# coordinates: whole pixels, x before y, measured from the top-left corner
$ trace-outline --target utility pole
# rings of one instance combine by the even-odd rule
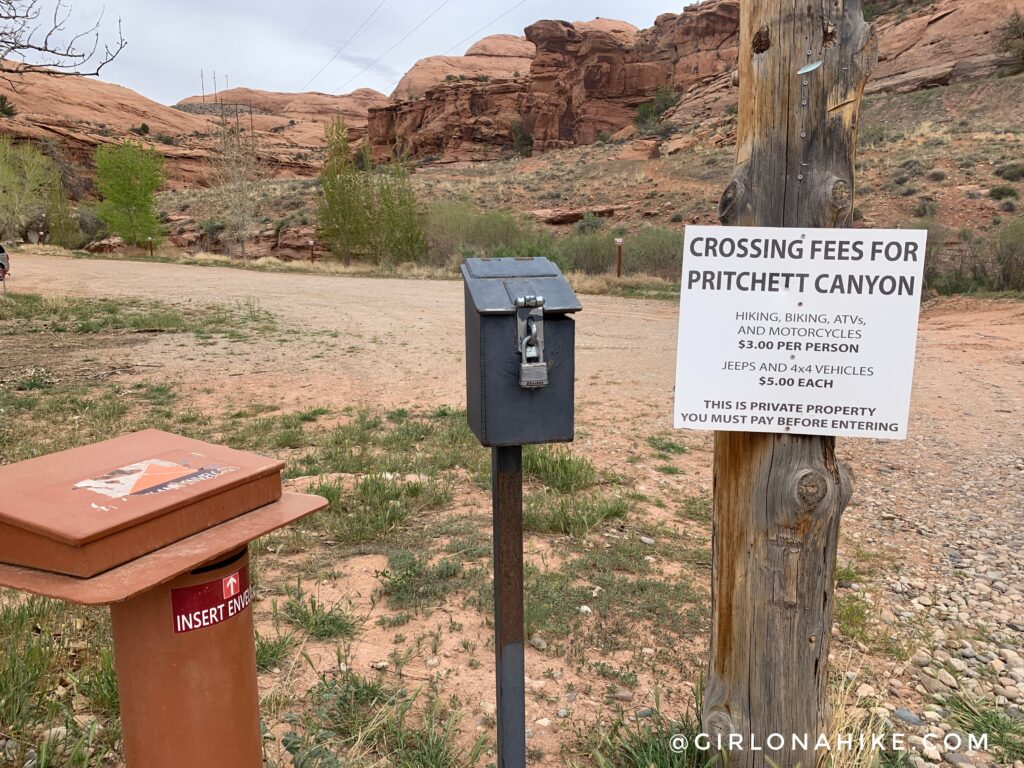
[[[704,728],[712,735],[740,734],[746,747],[755,738],[764,749],[731,752],[729,768],[812,767],[816,764],[814,741],[828,730],[828,655],[834,603],[834,571],[840,518],[853,490],[849,471],[836,460],[835,438],[719,431],[715,438],[711,649],[703,706]],[[855,154],[860,105],[864,86],[878,58],[874,27],[864,22],[861,0],[741,0],[737,161],[733,177],[720,201],[719,218],[726,225],[845,227],[852,225]],[[782,734],[786,744],[774,750],[765,741],[771,734]],[[808,748],[791,741],[808,735]]]
[[[205,79],[204,70],[201,69],[201,82],[202,102],[205,103]]]

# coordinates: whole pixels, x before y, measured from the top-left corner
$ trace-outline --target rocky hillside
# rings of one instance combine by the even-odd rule
[[[26,76],[18,90],[0,80],[0,92],[16,105],[17,115],[0,119],[0,133],[21,140],[59,143],[66,159],[80,168],[81,175],[90,175],[95,147],[132,137],[148,142],[165,156],[168,183],[180,187],[204,183],[208,179],[221,119],[241,120],[247,129],[251,123],[257,133],[259,147],[269,174],[277,176],[311,176],[319,172],[320,152],[324,144],[324,123],[340,112],[352,127],[355,140],[364,135],[369,108],[388,104],[385,95],[366,88],[339,97],[319,93],[285,94],[238,88],[219,94],[220,103],[213,103],[212,98],[190,97],[174,108],[153,101],[129,89],[93,78],[64,77],[58,78],[35,74]]]
[[[179,110],[204,112],[215,115],[224,108],[231,115],[237,105],[248,123],[251,108],[255,130],[276,134],[278,138],[289,140],[300,146],[321,147],[324,142],[324,125],[340,114],[348,124],[353,140],[364,136],[369,108],[387,105],[387,96],[370,88],[364,88],[339,96],[316,92],[298,93],[278,93],[246,88],[234,88],[217,94],[218,103],[214,103],[211,97],[190,96],[175,105]]]
[[[735,103],[738,93],[733,76],[738,49],[739,0],[709,0],[657,18],[652,28],[637,30],[626,23],[603,20],[576,24],[552,20],[538,21],[526,29],[526,39],[537,47],[528,72],[517,78],[448,80],[426,88],[422,96],[371,109],[367,128],[376,155],[383,158],[399,146],[415,157],[449,161],[494,159],[508,154],[515,140],[529,135],[537,152],[591,143],[604,136],[629,135],[638,106],[651,100],[664,85],[681,95],[679,104],[665,117],[681,129],[715,131],[725,123],[726,111]],[[939,0],[878,16],[880,63],[868,87],[869,93],[910,91],[990,76],[1002,62],[994,50],[991,33],[1016,9],[1024,9],[1023,0]]]

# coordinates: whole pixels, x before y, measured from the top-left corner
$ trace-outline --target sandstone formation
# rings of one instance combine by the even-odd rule
[[[879,63],[866,89],[866,93],[887,92],[907,92],[954,82],[984,78],[996,72],[1005,62],[995,50],[993,31],[1006,22],[1014,10],[1024,12],[1024,3],[1020,0],[942,0],[929,7],[922,13],[906,19],[884,18],[878,20],[879,46]]]
[[[739,0],[706,0],[676,13],[661,14],[650,29],[637,30],[627,23],[598,18],[590,22],[539,21],[526,28],[526,39],[537,47],[527,76],[512,82],[442,82],[425,89],[422,98],[370,109],[369,139],[377,156],[387,155],[398,145],[417,157],[433,156],[446,161],[490,159],[508,152],[517,125],[531,135],[535,152],[592,143],[596,138],[628,132],[640,104],[651,100],[661,86],[671,86],[680,100],[665,116],[665,120],[697,131],[717,143],[729,140],[729,111],[739,95],[734,78],[738,46]],[[908,91],[990,76],[1003,62],[993,46],[993,32],[1015,9],[1024,10],[1023,0],[940,0],[908,16],[894,14],[877,19],[880,49],[879,64],[866,92]],[[678,137],[668,151],[678,151],[690,140]]]
[[[240,87],[219,92],[215,103],[212,95],[187,97],[176,105],[181,110],[216,116],[223,112],[233,119],[236,107],[240,109],[243,120],[248,125],[249,109],[253,110],[253,122],[256,130],[276,133],[280,137],[302,146],[321,147],[324,142],[324,125],[338,115],[343,117],[350,129],[351,138],[358,140],[364,134],[369,108],[387,105],[387,96],[372,89],[364,88],[339,96],[316,92],[296,93],[280,93]]]
[[[484,38],[470,47],[463,56],[432,56],[419,60],[401,79],[392,93],[392,101],[412,99],[422,96],[435,85],[445,82],[472,80],[508,79],[516,77],[516,72],[523,76],[529,71],[534,54],[534,45],[525,38],[504,34]]]
[[[212,98],[190,97],[175,108],[154,102],[129,89],[93,78],[61,77],[27,74],[17,89],[0,81],[0,91],[18,108],[17,116],[0,119],[0,133],[22,140],[59,142],[68,160],[80,166],[84,175],[91,173],[93,155],[98,145],[121,142],[128,137],[148,144],[165,156],[167,177],[170,187],[204,184],[210,176],[222,120],[237,121],[246,129],[254,128],[267,173],[280,176],[310,176],[318,173],[324,140],[324,124],[340,113],[351,126],[354,141],[365,135],[368,110],[373,106],[385,105],[388,99],[381,93],[365,88],[339,97],[319,93],[285,94],[238,88],[219,94],[222,104],[213,103]]]

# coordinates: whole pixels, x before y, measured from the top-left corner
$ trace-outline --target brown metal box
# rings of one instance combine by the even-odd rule
[[[148,430],[0,468],[0,562],[81,577],[93,576],[281,499],[280,461],[155,430]]]

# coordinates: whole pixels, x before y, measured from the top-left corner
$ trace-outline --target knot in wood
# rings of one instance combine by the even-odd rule
[[[806,470],[799,478],[797,484],[797,494],[802,508],[806,510],[812,510],[819,505],[824,498],[828,490],[828,484],[826,478],[819,472],[812,470]]]
[[[850,186],[846,181],[839,179],[834,182],[831,189],[831,203],[837,214],[841,215],[846,213],[850,207],[852,198]]]
[[[752,42],[752,49],[755,54],[760,54],[766,52],[771,47],[771,35],[768,26],[762,26],[755,35]]]
[[[724,191],[720,199],[718,207],[718,214],[720,221],[724,224],[730,223],[735,217],[737,202],[746,189],[741,177],[734,177]]]

